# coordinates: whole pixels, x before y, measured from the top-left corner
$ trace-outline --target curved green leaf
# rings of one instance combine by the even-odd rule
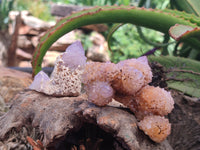
[[[177,24],[173,26],[169,29],[169,32],[170,36],[176,40],[182,40],[187,39],[191,37],[195,37],[199,39],[200,35],[200,28],[198,27],[193,28],[193,27],[185,25],[179,24]]]
[[[111,28],[107,36],[107,41],[109,50],[112,51],[110,45],[112,36],[116,30],[120,28],[120,27],[124,25],[123,23],[118,23],[120,24],[114,24]]]
[[[142,26],[156,30],[164,33],[168,33],[169,28],[174,25],[178,23],[179,24],[190,25],[188,26],[196,27],[197,25],[192,23],[189,19],[179,16],[175,12],[175,14],[168,12],[163,12],[160,10],[156,10],[126,6],[104,6],[102,7],[96,7],[88,10],[84,10],[80,12],[72,14],[72,15],[65,18],[61,20],[42,37],[33,55],[32,65],[33,69],[33,76],[38,73],[41,69],[41,64],[44,56],[46,52],[53,43],[59,38],[65,34],[79,27],[86,25],[100,23],[131,23],[137,25]]]
[[[174,7],[175,7],[179,10],[184,11],[188,13],[192,13],[196,15],[200,15],[200,9],[199,11],[200,5],[200,4],[198,0],[171,0],[170,2],[173,8]]]
[[[196,27],[194,28],[190,26],[179,24],[177,24],[173,26],[169,29],[169,33],[171,37],[178,41],[187,42],[185,43],[190,43],[190,47],[191,46],[196,49],[199,50],[200,50],[200,27]]]

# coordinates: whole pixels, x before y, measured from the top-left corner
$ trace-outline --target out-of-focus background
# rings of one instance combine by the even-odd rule
[[[69,15],[73,12],[88,8],[93,6],[114,5],[127,5],[138,6],[139,0],[62,0],[0,0],[0,66],[7,66],[31,67],[31,62],[32,54],[37,45],[42,34],[48,30],[52,26],[62,17]],[[77,40],[81,40],[87,55],[88,59],[95,61],[108,61],[117,62],[128,58],[137,57],[154,48],[155,46],[149,44],[143,39],[134,25],[130,24],[126,24],[120,27],[113,35],[110,41],[110,46],[112,50],[108,50],[108,47],[106,39],[110,29],[113,24],[100,24],[96,25],[89,25],[73,31],[67,34],[61,38],[55,43],[53,45],[47,53],[44,59],[42,67],[54,66],[55,57],[65,50],[67,46]],[[162,33],[144,28],[142,28],[143,35],[145,35],[145,38],[154,43],[163,43],[163,37]],[[163,9],[169,6],[169,0],[147,0],[144,7],[149,8],[156,8]],[[173,55],[173,48],[175,44],[171,44],[167,49],[169,55]],[[160,55],[164,51],[164,47],[155,52],[155,55]]]

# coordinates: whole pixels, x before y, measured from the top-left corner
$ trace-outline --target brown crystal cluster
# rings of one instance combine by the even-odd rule
[[[158,87],[149,86],[148,83],[150,83],[152,79],[152,75],[151,68],[149,67],[147,58],[145,56],[137,59],[130,59],[122,61],[116,64],[109,62],[105,63],[95,62],[88,62],[85,67],[84,72],[82,76],[82,81],[84,85],[85,90],[88,96],[88,100],[93,103],[99,106],[104,106],[111,102],[113,98],[128,107],[132,111],[134,112],[138,120],[141,120],[138,124],[139,128],[145,132],[153,141],[157,142],[161,142],[170,134],[171,126],[168,120],[164,116],[171,112],[174,106],[174,102],[172,97],[170,93],[165,90]]]

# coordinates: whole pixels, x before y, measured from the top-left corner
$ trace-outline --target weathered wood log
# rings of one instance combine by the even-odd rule
[[[175,103],[175,107],[173,111],[169,115],[169,119],[172,124],[172,129],[171,134],[168,138],[169,141],[174,150],[195,150],[200,149],[200,101],[196,98],[194,98],[188,97],[182,94],[177,94],[177,93],[172,97],[174,97]]]
[[[35,129],[36,127],[40,135],[39,140],[41,140],[44,146],[50,149],[61,149],[63,141],[64,140],[68,141],[73,140],[72,138],[66,139],[71,134],[75,131],[79,130],[86,124],[92,124],[102,129],[106,133],[110,134],[114,140],[120,143],[116,149],[120,149],[141,150],[159,150],[170,150],[172,149],[167,140],[166,140],[160,144],[157,144],[151,141],[143,132],[138,129],[137,124],[137,120],[133,114],[123,109],[110,106],[103,107],[99,107],[87,101],[87,96],[83,94],[78,97],[54,97],[45,95],[37,92],[27,90],[18,94],[13,101],[9,111],[7,113],[0,117],[0,139],[4,144],[12,130],[21,131],[22,127]]]

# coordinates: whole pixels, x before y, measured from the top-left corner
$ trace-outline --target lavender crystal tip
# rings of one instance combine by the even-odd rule
[[[75,42],[69,46],[67,48],[65,52],[63,53],[62,58],[63,61],[65,66],[68,67],[70,68],[68,69],[75,69],[80,66],[80,67],[85,66],[86,62],[87,57],[86,59],[85,54],[85,53],[82,45],[80,41],[77,41]]]
[[[50,79],[46,73],[42,71],[40,71],[34,78],[34,79],[32,83],[29,87],[29,89],[35,90],[38,91],[43,91],[45,87],[43,86],[47,85],[47,84],[50,80]]]
[[[144,64],[148,65],[148,61],[147,56],[140,56],[142,57],[137,58],[137,60]]]

